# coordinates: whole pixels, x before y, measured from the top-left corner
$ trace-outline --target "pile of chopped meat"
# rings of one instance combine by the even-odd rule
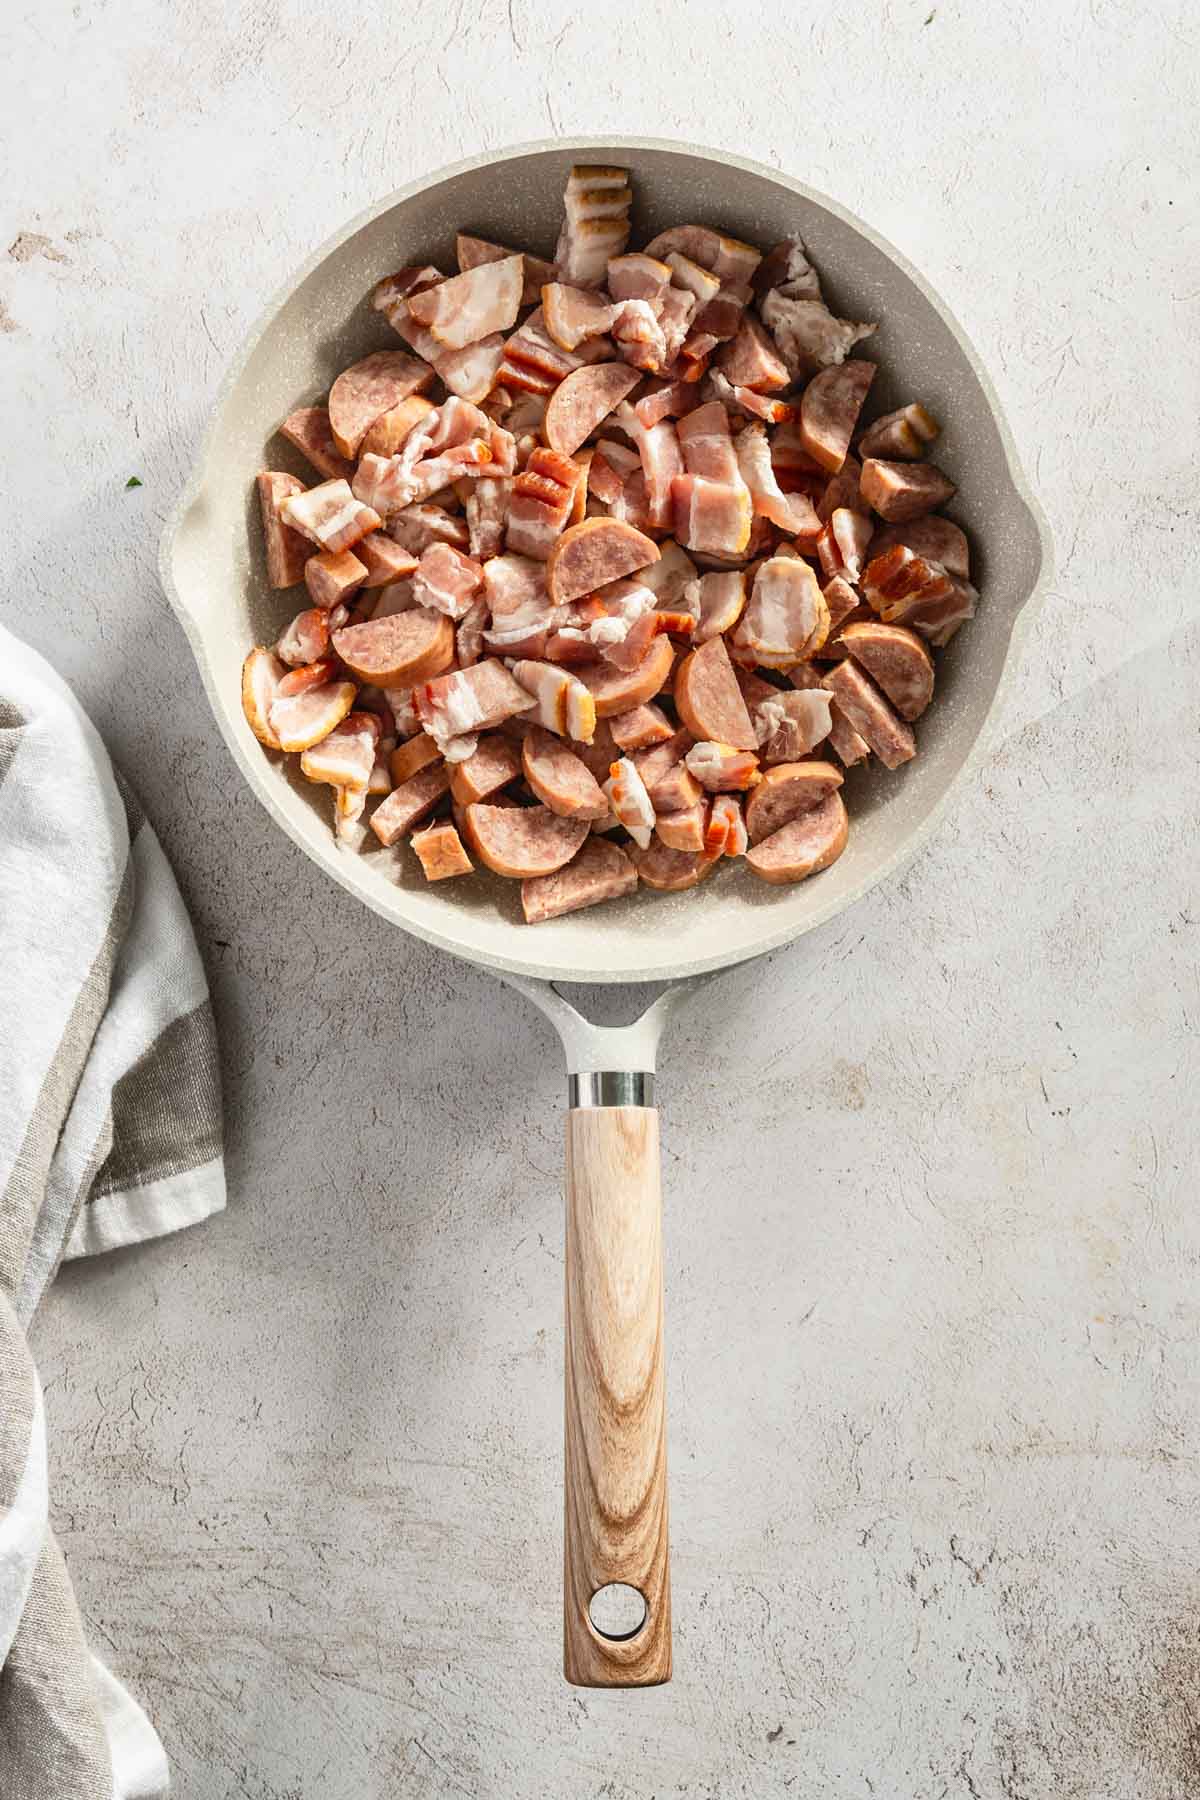
[[[243,706],[252,731],[269,750],[298,753],[304,776],[333,788],[335,831],[346,842],[408,840],[429,882],[472,873],[476,863],[520,882],[525,919],[538,922],[646,886],[671,892],[693,887],[731,857],[769,883],[793,883],[830,866],[847,843],[842,771],[872,757],[890,771],[916,756],[914,725],[934,695],[934,656],[975,608],[966,536],[939,512],[956,486],[928,457],[940,427],[919,402],[863,423],[876,365],[853,352],[877,327],[835,317],[798,237],[764,253],[701,224],[672,227],[631,251],[629,174],[620,168],[574,167],[554,263],[466,234],[457,237],[458,273],[408,266],[377,284],[372,303],[405,347],[378,350],[342,372],[321,404],[298,409],[279,428],[314,468],[313,486],[275,470],[258,475],[268,578],[277,589],[305,583],[307,601],[273,645],[253,648],[243,667]]]

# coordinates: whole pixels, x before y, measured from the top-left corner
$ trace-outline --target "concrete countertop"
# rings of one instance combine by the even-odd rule
[[[154,820],[193,910],[224,1037],[231,1207],[218,1222],[62,1274],[35,1329],[51,1434],[53,1511],[93,1640],[158,1722],[187,1800],[785,1796],[840,1800],[1184,1800],[1200,1789],[1200,1495],[1197,1480],[1197,683],[1198,27],[1188,7],[913,1],[735,16],[708,0],[625,9],[616,22],[514,0],[423,7],[52,3],[18,7],[0,32],[10,78],[0,240],[0,362],[6,395],[5,616],[72,680]],[[789,169],[872,221],[932,278],[983,353],[1056,533],[1060,565],[990,761],[912,871],[794,950],[710,984],[671,1031],[663,1067],[676,1680],[635,1697],[570,1691],[559,1670],[562,1074],[543,1020],[484,975],[403,938],[318,875],[252,801],[220,744],[153,562],[220,374],[268,294],[339,221],[426,168],[536,134],[612,131],[699,138]]]

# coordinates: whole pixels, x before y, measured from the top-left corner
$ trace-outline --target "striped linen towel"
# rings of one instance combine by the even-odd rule
[[[225,1205],[216,1042],[206,982],[188,917],[163,851],[84,713],[46,662],[0,627],[0,1797],[10,1800],[150,1800],[168,1789],[163,1748],[141,1709],[87,1649],[65,1565],[48,1524],[47,1454],[41,1388],[24,1334],[38,1302],[61,1261],[137,1242],[201,1220]]]

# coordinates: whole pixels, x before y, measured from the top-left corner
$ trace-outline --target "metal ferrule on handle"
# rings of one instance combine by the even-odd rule
[[[654,1073],[649,1071],[603,1070],[570,1072],[568,1079],[568,1096],[570,1109],[604,1108],[625,1106],[650,1107],[654,1106]]]

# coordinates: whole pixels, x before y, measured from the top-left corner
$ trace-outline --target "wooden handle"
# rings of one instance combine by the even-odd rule
[[[671,1666],[659,1142],[657,1112],[645,1106],[618,1106],[572,1110],[567,1114],[565,1436],[564,1671],[569,1683],[592,1687],[640,1687],[669,1681]],[[638,1589],[646,1603],[646,1619],[631,1637],[610,1638],[594,1627],[588,1609],[596,1591],[615,1582]]]

